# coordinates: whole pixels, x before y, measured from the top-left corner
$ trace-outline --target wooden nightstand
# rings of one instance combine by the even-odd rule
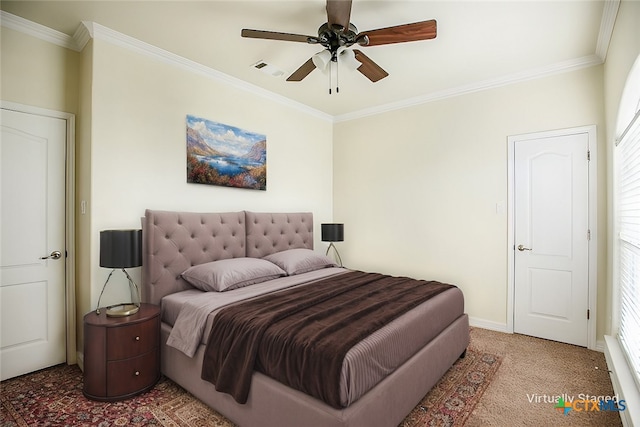
[[[137,313],[124,317],[107,317],[103,308],[99,316],[93,311],[84,316],[84,382],[83,393],[87,398],[103,401],[112,401],[125,399],[146,391],[152,388],[160,378],[160,310],[158,306],[143,303]]]

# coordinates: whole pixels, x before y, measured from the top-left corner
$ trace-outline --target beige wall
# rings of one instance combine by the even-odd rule
[[[83,317],[88,311],[87,307],[92,307],[92,287],[87,285],[91,282],[91,263],[92,255],[90,250],[93,237],[91,233],[91,214],[82,214],[81,201],[85,201],[88,207],[91,203],[91,147],[92,99],[91,92],[93,69],[93,43],[91,39],[80,54],[78,86],[79,84],[78,113],[76,119],[76,198],[76,286],[77,348],[81,353],[83,349]]]
[[[78,87],[77,83],[79,54],[78,53],[33,37],[28,36],[5,27],[0,27],[1,48],[0,89],[0,99],[7,101],[59,111],[76,113],[77,107]]]
[[[334,220],[345,222],[345,241],[340,247],[344,262],[351,267],[449,282],[459,285],[465,293],[466,309],[470,316],[496,328],[506,327],[507,299],[507,214],[496,210],[497,203],[507,203],[507,136],[594,124],[598,126],[598,154],[602,159],[598,172],[600,242],[599,287],[599,310],[606,310],[606,208],[603,92],[602,87],[603,68],[598,66],[582,70],[425,104],[420,106],[337,124],[334,131]],[[598,318],[598,337],[602,337],[604,325]]]
[[[321,248],[319,223],[332,220],[332,123],[292,108],[150,56],[143,55],[100,39],[94,39],[91,90],[91,133],[90,176],[81,178],[90,180],[90,187],[81,192],[78,202],[90,199],[88,210],[91,220],[89,234],[83,236],[91,254],[91,304],[78,308],[83,313],[95,306],[103,283],[109,271],[99,267],[99,232],[104,229],[139,227],[145,208],[192,211],[312,211],[314,215],[317,247]],[[190,114],[267,135],[267,191],[248,190],[186,183],[186,114]],[[127,295],[124,277],[116,277],[121,284],[110,286],[103,299],[106,304],[118,302]],[[139,280],[140,269],[132,269],[134,279]]]

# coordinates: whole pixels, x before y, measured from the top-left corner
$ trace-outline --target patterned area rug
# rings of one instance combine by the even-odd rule
[[[151,425],[177,427],[230,427],[234,425],[223,417],[203,404],[169,379],[164,378],[150,391],[134,398],[119,402],[107,403],[88,400],[82,395],[82,373],[77,366],[61,365],[2,382],[0,386],[1,404],[0,427],[21,426],[142,426]],[[402,423],[401,427],[444,426],[462,426],[479,400],[499,366],[501,357],[468,349],[466,358],[458,360],[455,364]]]
[[[465,359],[458,359],[453,366],[441,379],[404,420],[400,427],[421,427],[425,426],[436,427],[454,427],[463,426],[491,381],[503,358],[492,354],[480,352],[468,349]]]

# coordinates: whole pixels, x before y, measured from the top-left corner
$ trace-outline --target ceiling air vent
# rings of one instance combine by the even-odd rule
[[[264,61],[261,60],[251,66],[265,73],[274,77],[279,77],[283,75],[284,73],[283,71],[274,66],[269,64]]]

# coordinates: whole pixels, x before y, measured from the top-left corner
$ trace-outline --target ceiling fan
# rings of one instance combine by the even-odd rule
[[[436,20],[430,20],[366,31],[359,33],[356,27],[350,21],[352,0],[326,0],[327,22],[319,27],[317,36],[312,36],[251,29],[242,29],[241,37],[299,42],[321,45],[326,49],[314,55],[288,77],[286,81],[301,81],[316,68],[324,68],[332,63],[337,63],[338,59],[356,69],[370,80],[376,82],[388,76],[386,71],[358,49],[345,49],[354,45],[365,47],[424,40],[436,38],[437,26]]]

